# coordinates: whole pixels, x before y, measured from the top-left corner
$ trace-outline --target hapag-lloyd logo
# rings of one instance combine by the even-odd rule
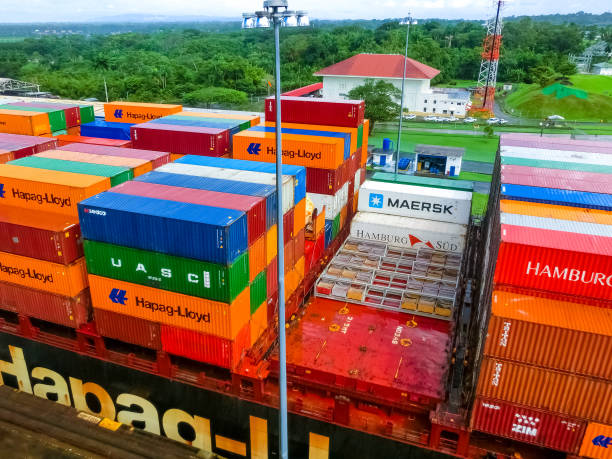
[[[296,158],[301,158],[308,159],[312,161],[319,160],[322,158],[322,152],[311,152],[301,148],[296,150],[284,149],[282,151],[282,155],[292,159],[298,157]],[[267,147],[266,150],[267,155],[271,155],[276,156],[276,148],[271,147]]]
[[[598,285],[612,287],[612,274],[600,273],[572,268],[567,267],[563,268],[556,266],[552,266],[538,262],[533,264],[532,261],[528,261],[525,274],[528,276],[547,277],[551,279],[559,279],[571,282],[580,282],[586,284]]]

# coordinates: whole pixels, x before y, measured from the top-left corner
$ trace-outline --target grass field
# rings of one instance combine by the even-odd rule
[[[576,88],[582,89],[594,93],[612,96],[612,76],[600,75],[588,75],[578,74],[570,77],[570,80]]]

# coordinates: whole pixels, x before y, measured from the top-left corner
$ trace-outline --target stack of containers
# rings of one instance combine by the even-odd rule
[[[124,123],[107,121],[102,118],[95,117],[97,118],[90,123],[82,124],[80,130],[80,135],[87,137],[100,138],[131,141],[130,132],[130,128],[135,123]]]
[[[582,456],[606,458],[605,439],[612,428],[612,368],[607,357],[612,350],[612,142],[590,142],[586,145],[561,139],[547,139],[545,143],[530,135],[501,137],[501,174],[500,227],[496,229],[499,246],[494,278],[491,313],[472,419],[473,429]]]
[[[51,136],[66,135],[79,135],[80,131],[80,125],[93,119],[93,106],[87,105],[74,105],[37,101],[35,102],[14,102],[0,106],[0,113],[12,120],[3,125],[3,132],[33,135]],[[18,115],[20,111],[35,114],[43,114],[46,116],[29,116],[26,114]],[[22,126],[28,117],[31,125],[28,127]],[[21,118],[21,123],[16,122]]]
[[[1,150],[0,162],[3,163],[13,159],[17,159],[47,150],[56,148],[58,145],[57,140],[49,138],[44,138],[32,136],[0,133],[0,152]]]
[[[114,147],[130,148],[132,145],[131,141],[127,140],[115,139],[102,138],[94,137],[88,137],[80,135],[71,135],[64,134],[60,135],[55,135],[58,141],[60,146],[68,145],[72,143],[81,143]]]
[[[58,135],[63,134],[67,134],[67,127],[64,109],[35,106],[30,103],[22,102],[16,102],[14,103],[0,105],[0,110],[17,111],[21,111],[46,114],[49,126],[50,132],[46,132],[42,134]]]

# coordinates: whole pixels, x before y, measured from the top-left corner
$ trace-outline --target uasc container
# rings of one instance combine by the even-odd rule
[[[281,97],[282,122],[352,127],[357,127],[364,123],[365,102],[363,101],[332,99],[323,99],[299,97],[286,97]],[[276,121],[276,100],[274,97],[266,98],[265,107],[265,121]]]
[[[105,120],[110,122],[131,123],[142,123],[165,116],[183,111],[181,105],[157,104],[129,102],[120,102],[116,101],[104,104]]]

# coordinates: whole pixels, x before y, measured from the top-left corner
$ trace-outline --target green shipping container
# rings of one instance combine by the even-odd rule
[[[110,179],[111,186],[115,186],[120,184],[133,178],[133,170],[125,167],[113,166],[79,162],[32,156],[10,161],[11,165],[75,173],[111,178]]]
[[[340,214],[339,214],[334,218],[332,226],[332,240],[334,240],[337,236],[340,230]]]
[[[49,121],[51,131],[54,132],[59,131],[66,130],[67,127],[64,110],[60,110],[51,108],[33,107],[9,104],[0,105],[0,109],[16,110],[36,112],[43,113],[47,113]]]
[[[409,185],[452,190],[472,192],[474,187],[472,181],[454,180],[439,178],[400,174],[396,175],[392,173],[376,172],[372,175],[371,180],[382,182],[396,183]]]
[[[80,112],[81,124],[89,123],[95,121],[94,107],[90,105],[79,105]]]
[[[92,274],[198,297],[226,303],[230,303],[249,285],[249,267],[248,252],[243,253],[229,266],[216,264],[121,246],[88,240],[84,240],[84,248],[88,272]]]
[[[362,146],[363,142],[363,129],[364,127],[362,123],[358,128],[357,141],[357,148],[359,148]]]
[[[539,160],[535,159],[508,157],[506,156],[501,158],[501,164],[506,165],[511,165],[526,166],[530,167],[552,169],[571,170],[587,172],[594,172],[608,174],[612,174],[612,166],[600,165],[593,164],[573,163],[558,161]]]
[[[250,286],[250,309],[251,315],[255,313],[260,306],[267,300],[267,278],[266,269],[256,276]]]

